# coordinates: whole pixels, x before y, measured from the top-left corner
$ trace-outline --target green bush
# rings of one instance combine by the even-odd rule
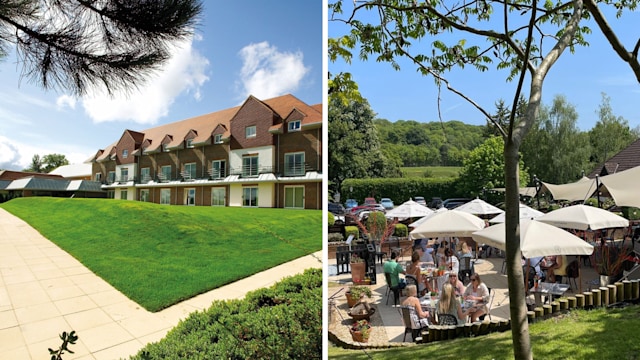
[[[358,239],[359,237],[359,228],[356,226],[345,226],[345,237],[347,237],[350,235],[354,235],[354,239]]]
[[[622,216],[628,219],[629,220],[636,220],[640,219],[640,209],[635,207],[623,207],[622,210]]]
[[[333,214],[334,213],[328,212],[328,226],[333,226],[335,222],[335,218]]]
[[[383,212],[371,212],[368,217],[366,223],[366,227],[369,234],[373,239],[380,239],[384,233],[386,229],[387,225],[387,220]]]
[[[349,198],[353,198],[361,202],[367,197],[372,196],[378,199],[381,197],[390,197],[396,204],[400,204],[416,196],[422,196],[428,200],[433,197],[440,197],[444,199],[452,197],[465,197],[467,194],[460,193],[456,185],[457,179],[441,178],[421,178],[411,177],[409,178],[387,178],[365,179],[347,179],[343,181],[340,190],[342,194],[349,194]]]
[[[322,269],[308,269],[302,274],[287,278],[270,287],[251,292],[242,300],[216,301],[205,311],[193,313],[168,333],[166,337],[160,341],[148,345],[132,358],[137,360],[148,359],[214,359],[218,358],[233,359],[283,359],[322,358]]]
[[[400,237],[404,237],[408,236],[408,229],[407,225],[403,224],[396,224],[395,227],[394,234],[392,235]]]
[[[328,236],[328,242],[339,242],[344,241],[344,238],[342,234],[340,233],[329,233]]]

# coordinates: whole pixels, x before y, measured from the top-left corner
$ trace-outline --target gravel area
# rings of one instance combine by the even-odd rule
[[[346,297],[343,295],[336,298],[336,302],[335,306],[330,306],[330,318],[329,331],[333,333],[340,341],[347,343],[360,344],[353,341],[353,340],[349,330],[354,321],[348,314],[349,308],[347,304]],[[377,311],[371,315],[370,322],[372,325],[372,329],[368,343],[371,346],[385,346],[389,344],[388,336],[385,330],[384,325],[377,309],[378,305],[374,304],[369,305]]]

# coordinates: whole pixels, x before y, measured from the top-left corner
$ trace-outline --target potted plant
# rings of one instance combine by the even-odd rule
[[[371,299],[372,294],[371,290],[368,286],[360,285],[355,285],[350,287],[345,294],[346,294],[347,301],[349,308],[353,307],[357,303],[365,296]]]
[[[359,257],[359,256],[355,254],[351,256],[350,265],[351,270],[352,280],[354,284],[363,283],[365,278],[366,269],[366,265],[363,259]]]
[[[353,340],[357,342],[368,342],[372,328],[370,323],[366,320],[359,320],[354,322],[350,330]]]

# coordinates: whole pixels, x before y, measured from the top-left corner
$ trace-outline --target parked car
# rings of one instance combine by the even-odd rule
[[[455,208],[472,200],[473,199],[463,198],[451,198],[443,201],[442,205],[448,209],[450,210]]]
[[[443,207],[443,200],[439,197],[432,197],[432,198],[428,206],[429,208],[436,209]]]
[[[424,197],[420,196],[416,196],[415,198],[414,196],[414,201],[419,204],[425,206],[427,206],[426,202]]]
[[[367,205],[370,211],[380,211],[384,213],[386,213],[386,211],[385,207],[380,204],[369,204],[371,205]]]
[[[386,209],[384,210],[389,210],[394,208],[394,204],[392,200],[389,198],[382,198],[380,202],[380,206],[381,205]]]
[[[345,203],[345,207],[348,211],[349,210],[354,207],[358,206],[358,202],[354,199],[347,199]]]
[[[328,204],[328,211],[335,215],[344,215],[346,211],[342,204],[338,203],[334,203],[332,202]]]
[[[368,197],[364,199],[364,205],[372,205],[377,204],[377,201],[372,197]]]

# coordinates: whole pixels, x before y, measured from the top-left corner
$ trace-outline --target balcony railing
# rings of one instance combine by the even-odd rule
[[[211,179],[221,179],[226,177],[226,169],[222,168],[223,169],[218,169],[212,168],[208,170],[208,174],[209,174]]]
[[[262,174],[271,173],[275,172],[272,166],[244,166],[237,168],[230,168],[230,175],[238,175],[241,177],[256,177]]]

